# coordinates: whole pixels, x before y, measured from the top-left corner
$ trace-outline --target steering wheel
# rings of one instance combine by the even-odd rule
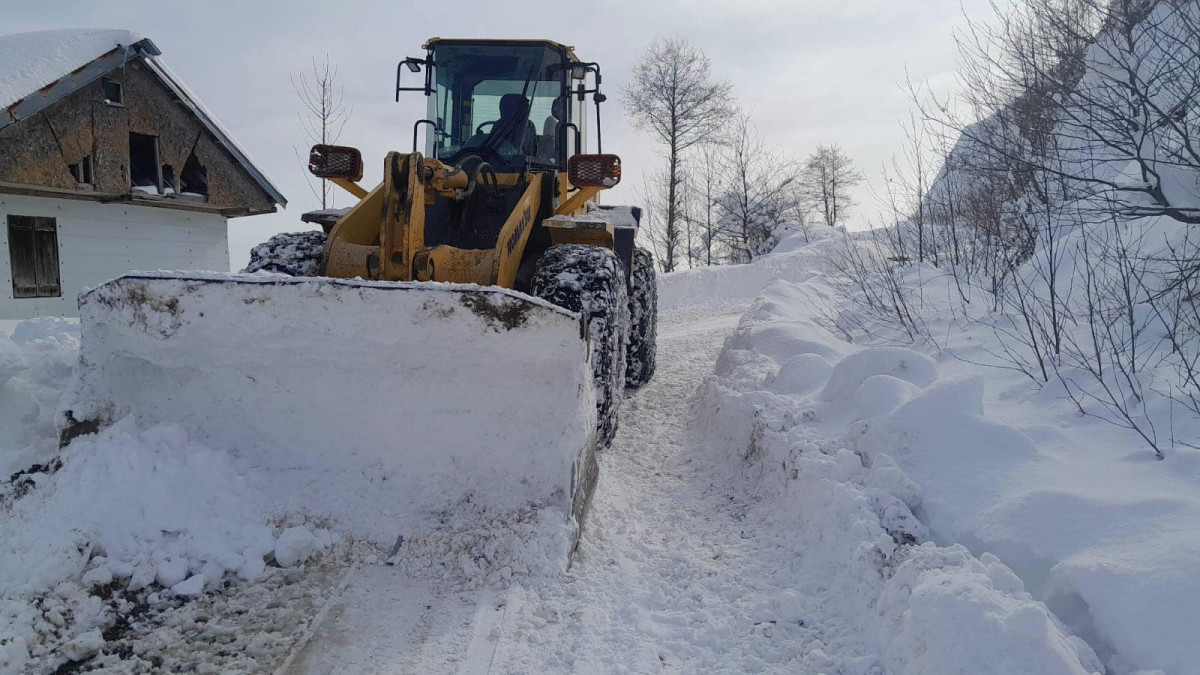
[[[493,128],[497,121],[485,121],[478,125],[475,131],[476,134],[482,134],[485,127],[493,126]]]

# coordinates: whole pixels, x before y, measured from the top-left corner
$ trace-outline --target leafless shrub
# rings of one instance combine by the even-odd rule
[[[880,341],[901,340],[911,343],[925,342],[933,345],[916,288],[910,285],[904,268],[889,257],[890,243],[881,235],[874,233],[870,242],[857,242],[848,237],[825,258],[825,264],[834,271],[830,283],[839,301],[833,306],[822,309],[821,319],[824,324],[851,342],[863,340]]]

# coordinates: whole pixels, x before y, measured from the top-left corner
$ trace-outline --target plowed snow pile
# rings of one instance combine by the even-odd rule
[[[1200,505],[1196,450],[1181,446],[1158,463],[1136,433],[1081,414],[1059,384],[1034,389],[1023,375],[1002,367],[982,367],[980,363],[997,362],[997,336],[986,321],[963,321],[954,284],[940,271],[923,265],[906,266],[902,283],[919,294],[927,328],[941,346],[852,345],[826,328],[839,312],[854,312],[831,287],[823,243],[805,247],[783,242],[797,253],[775,253],[752,265],[784,266],[787,259],[811,274],[785,273],[767,286],[721,357],[714,386],[737,395],[708,397],[707,432],[749,451],[757,482],[787,495],[785,474],[794,467],[796,480],[805,483],[804,462],[820,466],[842,451],[866,487],[875,488],[873,473],[902,475],[908,487],[869,497],[888,532],[915,522],[914,540],[964,546],[980,559],[1000,560],[1019,576],[1030,595],[1047,604],[1060,622],[1095,649],[1109,673],[1147,672],[1200,673],[1198,643],[1191,637],[1200,626],[1195,609],[1200,599]],[[1174,422],[1186,437],[1195,435],[1196,423],[1182,416]],[[996,588],[1020,588],[995,580]],[[1153,221],[1142,225],[1161,235]]]
[[[502,290],[442,284],[398,284],[294,278],[275,275],[157,275],[116,281],[82,295],[83,350],[77,383],[62,404],[73,419],[113,422],[132,415],[141,428],[170,421],[200,442],[232,452],[256,480],[276,485],[272,492],[342,522],[354,535],[385,544],[428,531],[441,520],[484,511],[503,512],[558,500],[560,521],[581,451],[587,444],[594,405],[577,316],[544,302]]]
[[[1087,643],[1071,635],[1043,604],[1033,599],[1015,574],[992,554],[976,556],[961,546],[940,547],[930,541],[926,527],[913,515],[922,502],[922,491],[885,452],[866,456],[854,447],[866,420],[891,411],[937,378],[937,365],[931,358],[906,349],[883,348],[854,351],[812,320],[811,310],[825,302],[819,282],[799,284],[775,280],[752,306],[720,355],[715,376],[704,384],[698,417],[705,436],[720,451],[734,453],[744,491],[755,496],[745,517],[748,522],[771,523],[777,545],[790,554],[790,568],[778,576],[794,585],[804,616],[817,615],[877,648],[877,664],[895,673],[1085,673],[1103,669]]]
[[[1,466],[12,479],[0,484],[0,671],[43,670],[92,658],[110,641],[146,628],[136,622],[199,594],[259,584],[281,589],[297,579],[283,574],[327,550],[346,551],[356,539],[375,546],[362,555],[376,555],[403,541],[403,568],[442,575],[447,564],[465,584],[525,573],[562,571],[572,539],[570,484],[595,422],[586,350],[575,314],[510,294],[464,287],[451,294],[432,293],[417,285],[307,282],[263,274],[241,277],[245,285],[223,284],[228,275],[156,275],[96,289],[82,300],[85,339],[74,381],[59,405],[79,344],[77,323],[43,319],[17,325],[11,339],[0,336]],[[75,420],[99,420],[100,434],[79,436],[60,453],[56,449],[55,410]],[[311,601],[288,610],[301,613],[285,622],[297,633],[317,610]],[[208,663],[237,670],[233,648]],[[285,644],[280,658],[294,639],[264,638]]]

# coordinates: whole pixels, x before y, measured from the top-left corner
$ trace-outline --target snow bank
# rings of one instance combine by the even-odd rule
[[[897,460],[926,495],[918,512],[938,543],[961,543],[977,554],[992,552],[1021,575],[1033,595],[1050,606],[1068,627],[1096,647],[1111,672],[1200,672],[1200,646],[1191,636],[1199,625],[1193,609],[1200,601],[1200,454],[1190,447],[1200,435],[1200,421],[1161,395],[1180,386],[1170,361],[1175,358],[1162,324],[1147,320],[1137,332],[1143,400],[1124,392],[1137,420],[1151,423],[1166,453],[1163,462],[1156,461],[1144,440],[1135,432],[1080,413],[1071,400],[1072,393],[1091,414],[1103,414],[1103,407],[1080,392],[1104,396],[1093,376],[1072,367],[1074,346],[1066,350],[1058,371],[1071,386],[1069,393],[1049,362],[1050,383],[1037,383],[1012,369],[1003,349],[1025,355],[1025,346],[993,329],[1021,325],[1018,310],[1009,304],[1007,313],[991,311],[987,300],[964,307],[947,275],[929,266],[911,265],[901,268],[902,280],[919,300],[920,321],[942,350],[935,354],[939,378],[914,398],[888,402],[894,413],[868,415],[851,406],[841,417],[863,424],[851,447],[868,456],[884,453]],[[1063,255],[1058,300],[1086,318],[1088,297],[1083,283],[1120,284],[1114,263],[1094,259],[1087,268]],[[1189,235],[1188,226],[1161,219],[1146,219],[1121,226],[1122,235],[1145,243],[1133,255],[1142,260],[1162,260]],[[1087,237],[1100,237],[1111,224],[1060,229],[1065,251]],[[1085,320],[1065,326],[1064,345],[1091,345],[1090,328]],[[1037,279],[1036,259],[1020,272]],[[1045,280],[1036,280],[1032,292],[1045,292]],[[1112,387],[1116,369],[1104,366]],[[1144,304],[1136,310],[1144,317],[1153,316]]]
[[[56,413],[59,399],[70,380],[79,344],[79,329],[77,320],[45,318],[15,323],[10,336],[0,333],[0,478],[5,478],[36,463],[48,462],[57,452]]]
[[[855,347],[813,320],[838,302],[821,274],[802,282],[770,282],[725,348],[717,373],[721,394],[706,398],[713,436],[758,458],[780,433],[792,439],[782,447],[846,448],[874,470],[882,463],[903,473],[916,498],[900,497],[925,530],[924,538],[943,546],[964,545],[980,559],[992,554],[1022,578],[1032,599],[1043,602],[1068,629],[1096,649],[1108,671],[1120,674],[1148,670],[1199,673],[1200,644],[1193,640],[1200,589],[1200,455],[1181,448],[1157,463],[1134,433],[1079,414],[1059,384],[1036,389],[1019,373],[976,365],[994,360],[996,337],[985,322],[963,323],[949,287],[926,283],[922,295],[929,331],[945,340],[940,354],[898,347]],[[791,465],[785,452],[754,460],[771,476]],[[797,256],[790,268],[806,267],[806,248],[775,257]]]
[[[933,490],[907,473],[906,456],[889,454],[887,447],[865,451],[865,440],[885,432],[893,441],[926,432],[958,440],[959,462],[945,466],[946,484],[970,474],[976,464],[964,445],[973,439],[1008,450],[995,463],[1029,452],[1017,433],[978,418],[982,383],[970,379],[939,383],[939,364],[927,355],[904,348],[861,349],[848,345],[813,321],[814,309],[830,297],[819,274],[805,282],[778,280],[768,283],[725,345],[714,376],[705,383],[697,411],[703,433],[716,450],[741,463],[746,489],[759,497],[746,519],[771,524],[794,534],[794,567],[806,569],[802,577],[826,579],[826,584],[812,593],[846,628],[876,642],[881,663],[889,672],[1084,673],[1105,670],[1088,644],[1072,634],[1047,607],[1027,592],[1018,576],[994,555],[972,555],[964,546],[939,546],[922,517],[930,500],[966,498]],[[792,253],[778,254],[771,264],[805,269],[819,253],[799,247]]]
[[[228,453],[268,491],[273,508],[301,508],[331,518],[354,535],[389,546],[400,536],[412,539],[456,518],[511,512],[534,504],[554,508],[564,533],[571,528],[571,499],[594,425],[594,402],[577,315],[513,292],[467,286],[320,280],[264,275],[160,275],[124,277],[81,296],[83,343],[79,379],[62,403],[66,418],[110,423],[131,416],[140,429],[172,422],[194,441]],[[570,546],[569,533],[559,543]]]
[[[281,532],[271,522],[268,494],[237,467],[235,457],[190,440],[179,426],[161,425],[139,432],[129,418],[98,434],[77,439],[49,466],[23,475],[17,494],[0,497],[4,515],[0,523],[0,609],[0,673],[21,670],[22,666],[49,671],[67,661],[89,658],[107,643],[94,637],[122,620],[141,603],[154,606],[172,597],[188,597],[223,588],[234,581],[253,582],[265,575],[268,561],[285,568],[299,565],[337,541],[337,536],[321,528],[293,527]],[[303,547],[292,543],[298,538],[306,540]]]
[[[886,584],[878,610],[887,660],[898,664],[893,673],[1012,673],[1089,672],[1103,669],[1089,646],[1082,639],[1066,634],[1048,609],[1025,592],[1021,580],[994,556],[985,553],[977,559],[961,546],[941,548],[929,543],[912,548]]]
[[[0,524],[6,546],[0,553],[0,593],[7,595],[47,587],[76,575],[92,554],[104,556],[111,576],[127,578],[151,555],[154,577],[166,588],[185,579],[189,569],[211,561],[210,578],[218,582],[226,570],[242,570],[248,556],[259,560],[272,549],[272,538],[265,507],[226,454],[189,440],[178,426],[158,426],[138,434],[127,420],[95,436],[80,438],[62,455],[62,469],[38,479],[46,484],[13,504],[11,515]]]
[[[1003,371],[970,368],[948,356],[941,365],[944,376],[883,419],[865,426],[851,445],[866,456],[893,456],[922,488],[924,498],[918,513],[939,542],[961,542],[975,551],[995,553],[1030,583],[1031,591],[1101,652],[1113,673],[1159,668],[1168,672],[1197,672],[1200,648],[1191,637],[1197,627],[1194,608],[1200,601],[1200,474],[1194,457],[1178,456],[1159,463],[1133,439],[1096,420],[1080,418],[1058,391],[1031,392],[1026,381]],[[981,341],[986,336],[968,330],[956,344]]]
[[[814,230],[809,235],[812,241],[808,242],[802,234],[794,233],[783,239],[773,253],[761,256],[751,264],[704,267],[659,275],[659,308],[662,313],[692,306],[753,301],[768,283],[776,279],[797,282],[825,274],[829,272],[823,256],[813,254],[836,245],[841,238],[840,230]],[[793,251],[803,249],[809,254],[801,256],[792,255]]]
[[[141,36],[125,30],[81,29],[55,29],[4,35],[0,35],[0,84],[0,110],[7,107],[119,46],[129,46],[141,40]]]

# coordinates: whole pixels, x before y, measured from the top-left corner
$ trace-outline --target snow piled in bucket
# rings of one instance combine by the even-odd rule
[[[255,482],[267,486],[269,506],[329,517],[353,534],[382,544],[425,533],[454,518],[515,511],[532,505],[556,507],[562,527],[567,528],[573,475],[592,428],[594,401],[577,316],[517,293],[467,286],[322,280],[261,275],[155,275],[121,278],[81,297],[83,344],[78,384],[63,400],[67,419],[112,422],[129,416],[142,428],[170,421],[198,442],[230,453]]]

